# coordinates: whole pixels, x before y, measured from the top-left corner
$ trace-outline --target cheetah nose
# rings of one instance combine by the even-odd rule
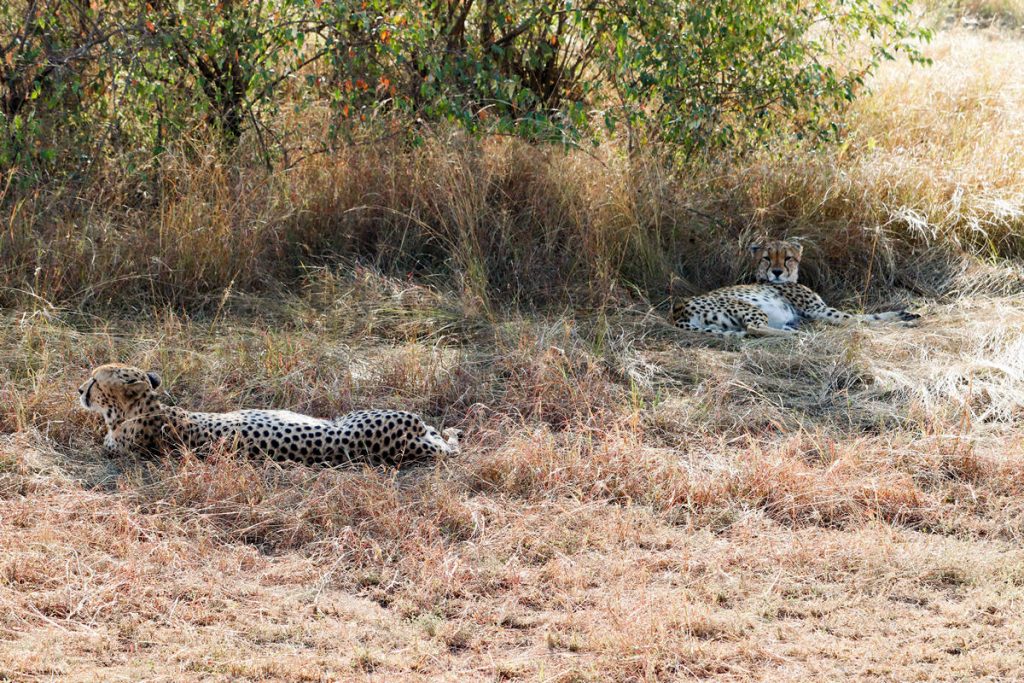
[[[772,274],[776,277],[781,277],[784,273],[783,269],[776,268],[771,270]]]

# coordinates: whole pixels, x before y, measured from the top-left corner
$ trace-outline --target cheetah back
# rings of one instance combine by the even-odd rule
[[[343,465],[359,462],[394,465],[444,454],[450,450],[436,430],[426,425],[419,416],[404,411],[370,410],[352,412],[335,420],[323,420],[288,411],[244,410],[231,413],[180,413],[171,429],[182,442],[194,447],[221,440],[254,456],[263,455],[278,461],[292,461],[306,464]]]

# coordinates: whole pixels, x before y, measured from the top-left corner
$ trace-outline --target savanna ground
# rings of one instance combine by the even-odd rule
[[[500,139],[476,145],[451,137],[406,153],[359,149],[331,158],[316,157],[269,182],[212,160],[167,184],[156,215],[135,216],[114,179],[64,213],[38,213],[61,202],[34,197],[6,217],[7,275],[33,267],[33,287],[7,283],[0,344],[0,679],[23,680],[797,680],[1018,680],[1024,677],[1024,384],[1024,249],[1024,9],[1015,3],[957,6],[928,49],[933,67],[888,64],[850,115],[847,143],[836,149],[777,152],[677,176],[603,150],[564,153]],[[462,457],[409,471],[284,468],[217,453],[203,460],[184,453],[158,461],[111,461],[100,451],[101,424],[75,406],[75,389],[92,367],[112,359],[158,370],[178,405],[215,410],[269,405],[328,417],[361,407],[402,407],[466,432]],[[924,315],[917,327],[809,328],[796,340],[717,342],[669,329],[663,321],[671,271],[684,293],[741,280],[739,242],[761,232],[805,238],[806,281],[848,309],[909,305]],[[294,250],[333,255],[289,277],[271,270]],[[636,263],[633,288],[610,275]],[[443,251],[454,267],[433,269]]]

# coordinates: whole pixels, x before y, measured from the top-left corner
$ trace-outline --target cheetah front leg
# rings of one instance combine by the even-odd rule
[[[764,311],[754,304],[742,301],[731,302],[730,310],[717,314],[719,318],[734,321],[740,325],[748,336],[765,337],[787,337],[795,334],[796,330],[791,327],[777,328],[771,326],[769,317]]]
[[[108,431],[104,438],[103,445],[106,450],[108,455],[114,457],[123,457],[129,455],[128,450],[123,446],[121,442],[113,431]]]
[[[750,336],[765,337],[789,337],[796,334],[796,329],[788,327],[786,328],[774,328],[766,325],[748,326],[745,333]]]
[[[448,428],[442,431],[442,435],[445,439],[445,443],[449,454],[453,455],[457,455],[461,453],[460,437],[462,436],[463,430],[455,428]]]
[[[747,334],[746,330],[727,329],[717,325],[699,325],[686,321],[679,321],[675,323],[675,327],[683,330],[709,334],[725,338],[744,338]]]

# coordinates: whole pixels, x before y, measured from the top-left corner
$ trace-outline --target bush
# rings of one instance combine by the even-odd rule
[[[91,162],[89,155],[94,139],[86,131],[94,134],[101,129],[108,112],[105,107],[110,101],[108,90],[114,78],[116,61],[111,51],[115,38],[129,30],[126,16],[119,10],[95,10],[91,4],[64,0],[13,0],[0,6],[0,169],[20,164],[35,168],[57,159],[60,146],[74,150],[80,164]]]
[[[689,153],[699,148],[720,147],[762,137],[779,126],[790,125],[800,137],[833,138],[839,131],[842,108],[853,99],[882,61],[904,51],[914,61],[926,61],[918,51],[916,41],[931,38],[928,29],[914,29],[908,19],[911,4],[902,0],[880,5],[869,0],[836,3],[831,0],[714,0],[681,4],[674,0],[629,0],[605,31],[614,42],[606,49],[602,70],[615,95],[608,116],[621,118],[629,130],[631,142],[646,141],[672,144]]]
[[[9,163],[32,163],[73,170],[103,154],[141,153],[143,164],[184,134],[204,127],[231,148],[249,131],[269,166],[295,141],[286,133],[295,120],[281,114],[313,105],[329,104],[330,130],[335,134],[416,132],[423,123],[452,121],[471,131],[515,133],[534,138],[579,141],[625,131],[633,148],[646,144],[689,152],[755,140],[771,129],[790,128],[802,136],[829,137],[838,132],[838,111],[853,98],[880,61],[902,51],[919,60],[915,41],[928,33],[911,27],[908,2],[800,0],[682,2],[678,0],[639,1],[465,0],[428,1],[278,0],[202,2],[195,0],[109,0],[87,6],[67,0],[17,0],[0,11],[0,98],[6,134],[0,158]],[[83,139],[77,144],[63,143],[69,118]]]

